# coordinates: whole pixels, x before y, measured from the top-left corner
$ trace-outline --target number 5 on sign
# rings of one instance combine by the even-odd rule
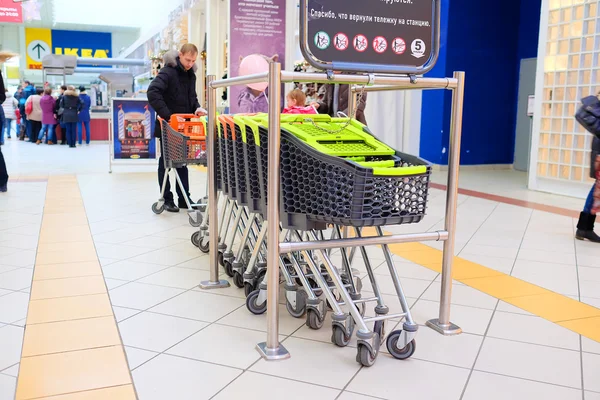
[[[424,55],[426,50],[426,46],[423,40],[419,39],[415,39],[412,43],[411,47],[412,55],[416,58],[422,58]]]

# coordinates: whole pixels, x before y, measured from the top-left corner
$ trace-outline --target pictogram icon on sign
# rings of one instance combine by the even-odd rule
[[[424,41],[420,39],[416,39],[412,42],[411,47],[412,55],[416,58],[423,58],[426,50],[426,46]]]
[[[314,42],[318,49],[323,50],[327,49],[330,45],[330,38],[329,36],[326,32],[322,31],[318,31],[314,38]]]
[[[356,51],[360,52],[364,52],[368,47],[368,42],[367,38],[363,35],[359,34],[355,36],[353,41],[353,45]]]
[[[373,41],[373,47],[376,52],[380,54],[386,51],[387,47],[388,46],[387,41],[384,37],[380,36],[377,36]]]
[[[334,37],[333,41],[334,47],[338,50],[342,51],[347,49],[349,45],[349,41],[347,36],[343,33],[337,33]]]
[[[391,46],[394,53],[400,55],[404,53],[406,49],[406,43],[402,38],[396,37],[392,42]]]

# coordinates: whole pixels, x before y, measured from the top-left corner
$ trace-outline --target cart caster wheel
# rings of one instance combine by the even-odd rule
[[[230,261],[226,260],[225,259],[223,267],[226,273],[229,277],[233,277],[234,276],[232,263]]]
[[[152,205],[152,211],[156,214],[161,214],[164,210],[164,205],[160,206],[159,207],[158,202],[157,202]]]
[[[310,328],[314,330],[316,330],[321,329],[324,323],[325,318],[321,319],[319,317],[318,313],[314,310],[308,310],[307,313],[307,320],[306,325]]]
[[[251,284],[247,282],[244,283],[244,288],[245,296],[247,297],[251,296],[250,295],[254,290],[254,286]]]
[[[332,335],[331,339],[334,344],[339,347],[347,347],[351,340],[351,335],[346,335],[346,333],[342,327],[335,325],[333,327]]]
[[[191,241],[194,246],[196,247],[200,247],[201,241],[200,232],[194,232],[191,237]]]
[[[219,252],[218,257],[218,264],[224,267],[224,261],[225,263],[224,257],[222,252]]]
[[[362,365],[366,367],[370,367],[373,366],[376,360],[377,354],[374,357],[371,353],[371,352],[367,346],[363,344],[360,344],[357,350],[357,355],[356,360]]]
[[[210,242],[207,240],[200,240],[200,242],[198,246],[201,252],[205,253],[205,254],[209,253],[209,246]]]
[[[257,304],[256,302],[258,298],[260,291],[261,290],[256,290],[252,292],[249,295],[246,300],[246,305],[249,311],[254,314],[257,315],[261,315],[265,313],[267,309],[267,304],[266,300],[263,304]]]
[[[402,349],[398,349],[397,346],[398,341],[402,332],[403,331],[399,330],[391,333],[387,339],[386,345],[389,352],[393,357],[400,360],[404,360],[410,358],[414,353],[416,349],[416,342],[414,339],[410,342]]]
[[[198,221],[195,221],[191,216],[187,217],[189,218],[189,224],[193,227],[200,227],[202,223],[202,218],[200,214],[198,217]]]
[[[244,282],[243,277],[240,273],[236,272],[234,272],[233,279],[233,281],[236,287],[241,288],[239,289],[244,288]]]
[[[306,311],[306,296],[307,298],[306,292],[302,291],[298,291],[297,293],[301,293],[302,298],[301,299],[297,299],[296,304],[296,308],[294,308],[290,302],[286,299],[286,307],[290,315],[295,318],[301,318],[305,315]]]

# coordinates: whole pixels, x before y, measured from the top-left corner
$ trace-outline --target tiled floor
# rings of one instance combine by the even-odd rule
[[[555,292],[543,300],[548,307],[531,313],[469,286],[466,282],[454,282],[452,318],[465,332],[457,337],[442,337],[423,325],[417,335],[417,353],[408,361],[397,361],[383,351],[372,368],[362,368],[355,362],[355,339],[344,349],[330,344],[331,329],[311,330],[280,306],[280,338],[292,355],[290,360],[274,363],[261,360],[253,345],[265,339],[266,317],[251,315],[246,309],[243,293],[235,287],[204,293],[196,285],[208,276],[208,259],[189,243],[193,231],[184,213],[155,215],[149,210],[158,193],[155,173],[118,169],[108,175],[106,146],[98,144],[73,150],[11,142],[3,148],[12,177],[19,178],[9,184],[9,193],[0,197],[0,400],[13,398],[20,366],[18,361],[44,344],[34,326],[92,315],[107,342],[98,346],[98,357],[113,357],[114,334],[105,323],[110,314],[97,293],[81,296],[79,290],[94,290],[94,260],[89,258],[89,243],[82,242],[66,248],[50,237],[40,237],[41,219],[51,221],[54,213],[79,205],[66,198],[63,207],[44,207],[47,195],[47,182],[30,182],[59,174],[76,174],[84,208],[58,220],[66,229],[55,234],[77,238],[77,227],[89,226],[96,258],[100,262],[138,399],[254,399],[305,398],[355,400],[366,399],[545,399],[600,399],[600,343],[564,327],[554,323],[555,301],[564,302],[565,297],[600,308],[600,247],[573,240],[575,220],[568,217],[467,196],[460,196],[456,254],[461,258]],[[422,266],[432,260],[412,260],[408,254],[394,256],[415,320],[421,325],[438,314],[440,286],[439,273]],[[386,227],[389,232],[413,232],[443,228],[444,191],[432,190],[427,218],[418,226]],[[576,210],[582,201],[535,194],[519,188],[519,176],[511,187],[509,179],[497,179],[511,196]],[[35,279],[64,279],[77,268],[79,284],[68,286],[72,297],[55,297],[55,287],[30,290],[37,258]],[[368,252],[391,310],[398,306],[388,281],[389,272],[377,249]],[[69,343],[59,340],[48,343],[62,360],[44,359],[34,369],[53,363],[67,368],[70,361],[64,346],[88,346],[84,336]],[[468,172],[469,189],[487,191],[489,178],[479,170],[479,178]],[[198,197],[204,193],[204,174],[194,170],[191,174],[193,195]],[[99,398],[126,398],[125,386],[94,393]],[[28,307],[27,345],[21,352]],[[76,322],[68,327],[73,333],[86,329]],[[556,322],[586,317],[570,313]],[[42,265],[63,265],[51,271]],[[69,399],[83,398],[76,392]],[[517,305],[530,310],[524,301]],[[84,390],[73,384],[72,391]],[[112,378],[92,376],[93,380]]]

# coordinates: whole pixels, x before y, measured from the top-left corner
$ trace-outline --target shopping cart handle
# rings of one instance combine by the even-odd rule
[[[309,120],[316,122],[331,122],[332,118],[326,114],[281,114],[281,122],[284,123],[305,122]]]
[[[171,124],[180,122],[179,121],[178,118],[182,118],[186,120],[194,119],[195,118],[200,118],[194,114],[172,114],[170,118],[170,122]]]

